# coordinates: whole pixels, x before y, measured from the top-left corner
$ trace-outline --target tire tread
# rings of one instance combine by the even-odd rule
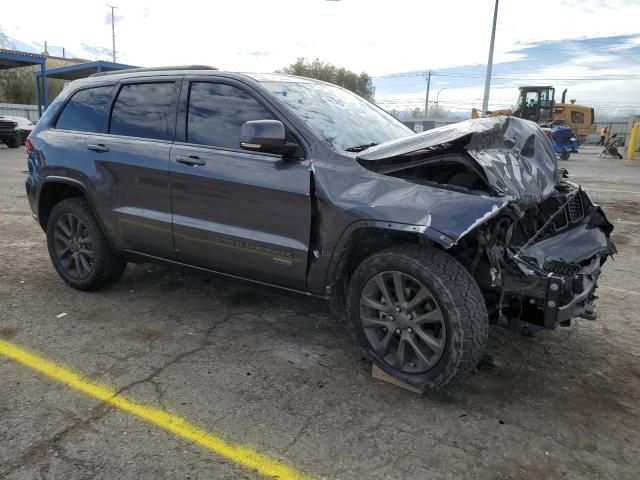
[[[426,269],[426,273],[448,293],[447,303],[452,304],[456,319],[453,319],[459,327],[460,338],[454,341],[447,366],[437,377],[426,381],[418,381],[409,374],[404,374],[378,362],[371,354],[370,350],[363,346],[353,325],[355,317],[351,309],[360,307],[352,304],[354,296],[350,286],[348,306],[351,330],[356,342],[368,359],[375,362],[389,374],[400,380],[420,387],[437,388],[445,385],[455,378],[462,378],[475,371],[487,342],[488,332],[488,318],[484,298],[474,278],[460,263],[451,256],[437,249],[421,245],[403,245],[390,248],[374,254],[363,261],[356,270],[352,278],[358,274],[358,270],[372,263],[383,261],[392,265],[412,264],[419,269]]]
[[[82,197],[71,197],[61,201],[54,206],[49,217],[47,228],[48,243],[50,244],[49,235],[53,230],[57,218],[64,212],[80,213],[87,222],[88,226],[94,233],[94,243],[96,255],[96,262],[99,263],[96,274],[87,280],[77,281],[69,278],[60,272],[53,257],[54,254],[50,245],[49,252],[53,263],[60,276],[66,283],[74,288],[87,291],[96,290],[109,286],[121,277],[126,267],[126,261],[114,252],[108,242],[94,214],[93,210],[86,199]]]

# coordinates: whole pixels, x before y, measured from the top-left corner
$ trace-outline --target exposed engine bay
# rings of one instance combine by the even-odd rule
[[[497,200],[490,209],[465,228],[445,232],[453,239],[447,250],[462,263],[475,278],[484,294],[490,317],[493,321],[513,328],[534,331],[538,328],[554,328],[557,324],[568,325],[572,317],[595,318],[594,300],[600,268],[608,257],[617,252],[609,237],[613,228],[600,208],[593,204],[581,187],[569,181],[566,170],[559,170],[551,144],[536,125],[519,119],[499,117],[474,124],[461,124],[415,136],[408,141],[385,144],[365,151],[357,160],[374,172],[423,186],[465,193],[465,201],[455,200],[457,211],[447,212],[469,222],[468,217],[458,211],[473,210],[480,201]],[[436,209],[437,201],[431,204],[430,215],[438,215],[439,223],[449,226],[446,214]]]
[[[609,237],[612,226],[579,186],[566,182],[558,184],[557,194],[545,200],[538,206],[521,211],[516,205],[507,206],[500,214],[468,235],[452,248],[452,252],[468,269],[476,279],[484,293],[490,315],[496,322],[517,328],[523,327],[522,321],[541,327],[553,328],[557,324],[568,325],[574,316],[595,319],[595,291],[600,270],[607,257],[617,252]]]

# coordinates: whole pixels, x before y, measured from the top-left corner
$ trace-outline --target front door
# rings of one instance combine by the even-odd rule
[[[284,159],[279,156],[242,150],[239,146],[241,125],[246,121],[277,118],[272,111],[247,89],[238,84],[207,81],[185,81],[183,87],[185,101],[183,142],[176,142],[172,148],[170,165],[174,240],[177,258],[184,262],[231,274],[300,289],[305,288],[311,216],[309,162],[303,159]]]

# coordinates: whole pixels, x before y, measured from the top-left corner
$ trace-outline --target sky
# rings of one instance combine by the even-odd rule
[[[205,64],[226,70],[271,72],[294,62],[298,57],[315,58],[374,76],[377,102],[386,109],[424,106],[426,69],[433,71],[430,101],[438,94],[439,106],[463,115],[473,107],[481,107],[494,0],[234,0],[165,2],[161,0],[57,1],[29,0],[29,16],[23,8],[2,9],[0,28],[15,48],[39,51],[47,39],[50,54],[60,54],[60,46],[69,54],[88,59],[111,59],[111,12],[106,3],[116,4],[116,46],[118,62],[142,66]],[[490,108],[503,108],[514,103],[519,84],[554,84],[558,97],[565,87],[578,103],[593,106],[602,114],[621,115],[640,109],[640,0],[500,0]]]

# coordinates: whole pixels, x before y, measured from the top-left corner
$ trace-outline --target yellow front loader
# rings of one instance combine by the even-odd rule
[[[585,139],[587,135],[595,132],[594,108],[575,104],[575,100],[565,103],[567,90],[563,90],[561,102],[555,103],[555,89],[550,86],[525,86],[519,88],[519,94],[515,109],[506,109],[486,112],[487,116],[510,115],[530,120],[547,126],[568,125],[580,139]],[[480,116],[475,107],[472,111],[472,119]]]

